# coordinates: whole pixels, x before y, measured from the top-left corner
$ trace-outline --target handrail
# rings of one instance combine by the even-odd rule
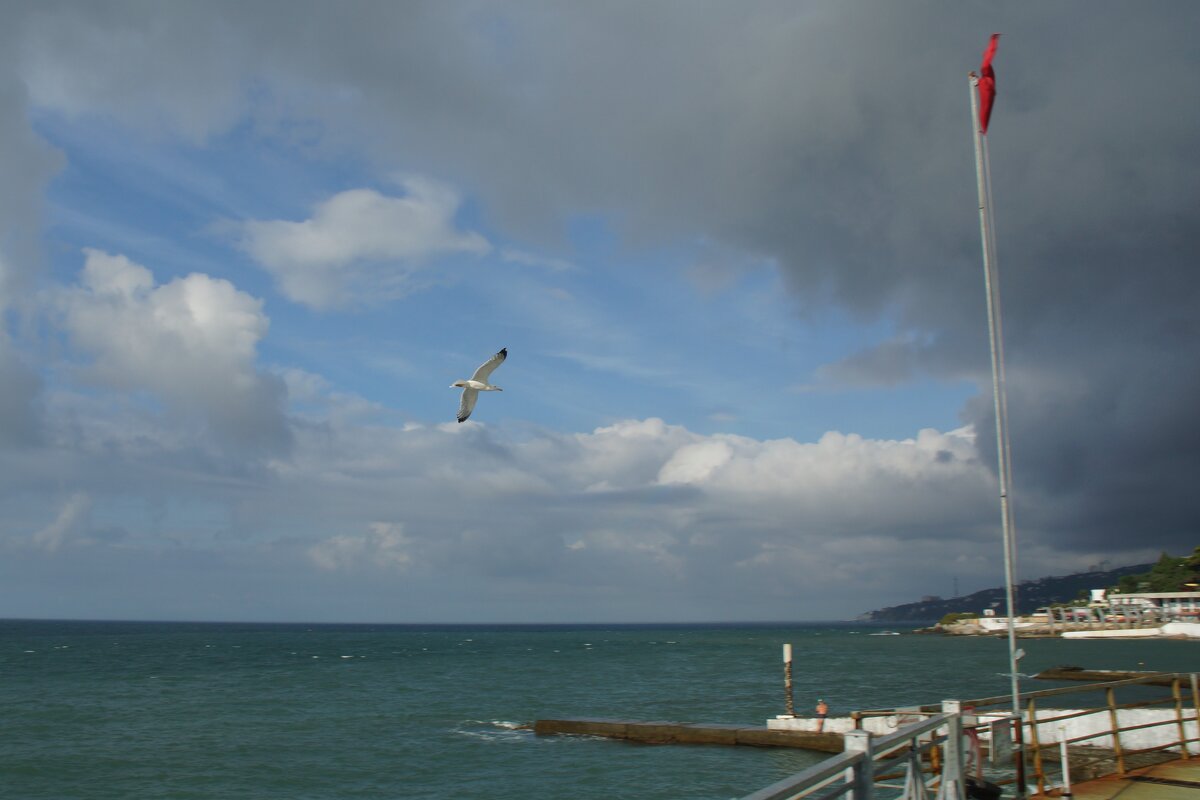
[[[872,743],[872,749],[877,753],[883,754],[892,751],[897,747],[917,738],[921,735],[945,726],[948,713],[940,713],[923,721],[913,723],[892,733],[874,739]]]
[[[822,783],[843,773],[865,759],[866,754],[862,752],[846,752],[830,758],[746,796],[741,800],[789,800],[807,789],[818,788]]]
[[[1071,774],[1083,763],[1109,762],[1121,775],[1137,765],[1127,763],[1126,757],[1163,750],[1179,750],[1182,758],[1194,757],[1187,746],[1200,741],[1200,735],[1188,735],[1200,721],[1200,681],[1195,673],[1158,673],[1136,678],[1021,693],[1025,706],[1020,725],[1012,731],[1014,738],[1028,736],[1024,755],[1035,768],[1030,778],[1043,792],[1050,781],[1041,751],[1062,747],[1064,759],[1069,757]],[[966,780],[964,765],[967,753],[963,745],[963,722],[1002,732],[995,725],[1001,719],[1011,725],[1015,719],[1007,714],[997,719],[995,712],[979,714],[978,707],[1010,702],[1011,696],[958,702],[944,701],[938,713],[929,705],[886,710],[876,709],[854,713],[857,720],[867,716],[925,716],[886,735],[876,737],[860,729],[846,733],[846,752],[746,796],[741,800],[793,800],[801,797],[824,800],[846,796],[858,800],[868,800],[875,795],[875,780],[885,764],[898,763],[908,772],[888,774],[888,779],[906,773],[902,797],[911,800],[928,796],[920,761],[927,750],[935,773],[940,770],[938,799],[963,800]],[[1088,693],[1101,693],[1104,699],[1093,708],[1077,710],[1039,707],[1038,699]],[[1139,701],[1116,703],[1116,690],[1142,686],[1154,689],[1171,688],[1170,698],[1151,696]],[[1179,734],[1166,741],[1161,734],[1139,740],[1133,735],[1161,728],[1169,732],[1173,725]],[[1157,715],[1167,712],[1170,718],[1131,717],[1117,713],[1140,708]],[[1039,726],[1060,726],[1060,735],[1052,742],[1039,736]],[[1112,748],[1080,743],[1111,736]],[[1070,738],[1062,724],[1079,719]],[[1185,706],[1184,685],[1191,689],[1191,702]],[[1067,771],[1064,766],[1052,768],[1056,780],[1061,768],[1065,782]],[[1172,680],[1168,685],[1152,684],[1165,678]],[[1078,745],[1074,754],[1065,749],[1068,745]],[[1097,718],[1102,728],[1095,732],[1096,721],[1083,718]],[[845,780],[835,786],[830,785],[844,774]]]
[[[1019,696],[1021,700],[1036,699],[1064,694],[1097,692],[1112,688],[1141,684],[1153,685],[1152,681],[1161,681],[1165,679],[1183,679],[1192,673],[1159,672],[1135,678],[1124,679],[1023,692]],[[905,714],[921,714],[938,713],[936,705],[926,704],[909,708],[875,709],[866,709],[860,710],[854,713],[862,716],[881,716]],[[1012,695],[1001,695],[961,701],[963,706],[978,708],[988,706],[1011,704]]]
[[[826,800],[851,793],[855,800],[866,800],[872,790],[876,762],[888,762],[897,760],[896,751],[908,745],[911,749],[920,747],[919,740],[923,736],[936,733],[939,728],[948,728],[961,736],[961,712],[945,712],[902,728],[886,736],[874,737],[863,731],[854,731],[846,735],[847,751],[743,797],[742,800],[792,800],[824,788],[829,782],[849,772],[850,780],[822,795],[822,800]],[[957,775],[957,784],[961,785],[961,755],[955,759],[957,768],[950,767],[950,753],[947,753],[947,773]],[[948,749],[954,733],[946,738]]]
[[[1195,680],[1192,673],[1156,673],[1135,678],[1031,692],[1023,696],[1028,704],[1023,725],[1028,726],[1030,743],[1028,756],[1034,761],[1034,775],[1039,791],[1045,791],[1048,783],[1047,770],[1042,758],[1042,751],[1072,745],[1080,746],[1069,755],[1071,772],[1082,765],[1107,763],[1121,775],[1138,765],[1129,763],[1128,757],[1168,750],[1178,750],[1181,758],[1190,758],[1188,745],[1200,739],[1188,735],[1188,727],[1200,721],[1200,701],[1185,711],[1181,685]],[[1036,699],[1089,693],[1104,697],[1094,708],[1074,710],[1038,708]],[[1162,697],[1151,696],[1131,702],[1117,702],[1117,690],[1143,686],[1149,689],[1169,690],[1169,695]],[[1059,725],[1060,735],[1055,743],[1039,742],[1039,726]],[[1158,719],[1142,717],[1122,717],[1121,712],[1135,709],[1168,715]],[[1133,746],[1131,734],[1167,731],[1149,740]],[[1083,732],[1077,727],[1073,736],[1067,738],[1063,723],[1081,719]],[[1112,745],[1103,747],[1091,743],[1098,739],[1108,739]],[[986,706],[991,697],[973,702]],[[1099,720],[1104,720],[1098,730],[1090,730]],[[1067,774],[1059,758],[1064,781]]]
[[[1110,688],[1117,688],[1139,684],[1146,684],[1150,681],[1185,676],[1191,673],[1172,673],[1164,672],[1137,678],[1113,681],[1054,688],[1021,693],[1021,699],[1042,698],[1065,694],[1105,691]],[[1011,703],[1012,695],[1004,695],[963,701],[964,706],[972,706],[976,707]]]

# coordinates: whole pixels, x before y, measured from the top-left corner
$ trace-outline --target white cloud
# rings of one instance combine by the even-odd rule
[[[58,550],[71,536],[76,535],[90,512],[92,505],[91,499],[86,493],[76,492],[66,501],[54,520],[33,535],[33,544],[52,552]]]
[[[409,290],[411,275],[428,259],[452,253],[485,254],[491,250],[489,243],[478,233],[456,230],[454,218],[461,202],[457,193],[446,185],[416,176],[402,179],[405,197],[391,197],[370,189],[355,189],[338,193],[316,206],[310,219],[298,222],[282,220],[244,222],[241,226],[241,246],[273,275],[283,293],[293,300],[320,310],[375,298],[401,296]]]
[[[282,414],[283,382],[256,370],[257,345],[270,327],[260,301],[236,289],[230,282],[197,273],[156,286],[151,271],[125,257],[88,249],[79,285],[62,291],[63,323],[75,346],[93,359],[85,372],[92,380],[123,392],[150,392],[176,411],[202,415],[218,433],[231,440],[279,447],[287,442]]]
[[[366,532],[360,534],[335,536],[312,545],[307,551],[310,558],[318,567],[328,570],[352,569],[367,566],[396,569],[406,568],[414,562],[410,552],[413,542],[406,536],[402,525],[393,523],[371,522]]]
[[[659,482],[664,484],[681,483],[700,483],[711,477],[714,472],[729,462],[733,456],[733,451],[727,442],[719,440],[709,440],[685,446],[677,451],[659,471]]]
[[[320,377],[295,371],[287,380],[313,394],[290,455],[270,461],[266,473],[231,481],[232,464],[194,455],[197,432],[174,439],[146,434],[158,422],[131,417],[109,426],[95,411],[83,418],[88,444],[48,457],[22,456],[29,492],[61,475],[89,497],[120,496],[123,511],[121,553],[144,560],[155,552],[184,547],[200,576],[216,555],[244,586],[298,568],[297,581],[319,581],[322,596],[338,595],[342,614],[378,620],[380,598],[416,596],[448,586],[469,587],[471,600],[438,611],[441,619],[535,619],[534,606],[555,619],[686,619],[759,618],[768,613],[815,618],[845,617],[925,593],[948,593],[947,564],[966,587],[997,582],[998,524],[994,480],[975,455],[967,432],[923,431],[911,439],[881,440],[831,433],[814,442],[705,435],[655,419],[625,420],[578,435],[526,428],[517,437],[492,427],[393,425],[343,411]],[[75,498],[52,523],[31,524],[44,557],[69,557],[86,511],[85,500]],[[276,598],[268,611],[214,606],[209,616],[243,618],[315,607],[292,586],[293,598]],[[1023,536],[1036,537],[1033,514],[1025,514]],[[18,509],[0,493],[0,519]],[[96,540],[91,549],[116,553],[116,545]],[[0,463],[0,471],[18,463],[16,453]],[[102,454],[103,472],[88,454]],[[119,438],[127,428],[142,435]]]
[[[511,248],[503,248],[500,252],[500,256],[505,262],[544,269],[551,272],[566,272],[577,271],[580,267],[569,261],[552,257],[542,256]]]

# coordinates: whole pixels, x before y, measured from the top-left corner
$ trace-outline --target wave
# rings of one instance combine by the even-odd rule
[[[518,742],[531,740],[533,734],[532,725],[504,720],[467,720],[454,730],[455,734],[487,741],[504,742]]]

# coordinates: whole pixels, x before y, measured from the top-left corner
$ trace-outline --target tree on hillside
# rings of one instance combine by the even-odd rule
[[[1197,591],[1200,587],[1200,547],[1196,547],[1189,557],[1174,557],[1164,551],[1149,572],[1140,574],[1123,576],[1114,589],[1118,593]]]

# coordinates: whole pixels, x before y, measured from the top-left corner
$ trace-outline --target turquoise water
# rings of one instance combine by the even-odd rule
[[[538,737],[518,726],[538,718],[595,716],[761,725],[783,709],[781,644],[795,645],[796,706],[806,711],[822,696],[835,715],[849,710],[1006,693],[1006,644],[1002,639],[867,635],[880,629],[857,625],[498,627],[331,626],[0,621],[0,797],[21,800],[84,798],[515,798],[728,798],[740,796],[814,763],[820,756],[792,750],[712,746],[645,745],[578,737]],[[1067,662],[1097,668],[1197,669],[1195,642],[1024,641],[1026,672]]]

